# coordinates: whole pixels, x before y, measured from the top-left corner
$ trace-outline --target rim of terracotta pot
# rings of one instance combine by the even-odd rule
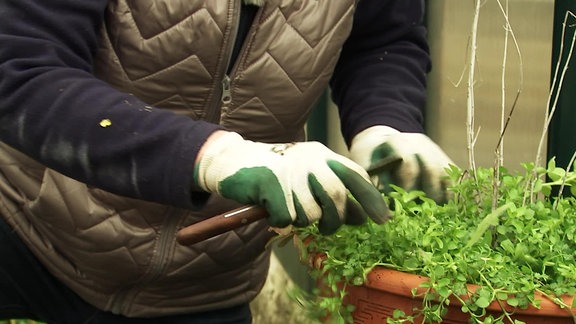
[[[396,295],[412,297],[418,299],[422,299],[412,295],[412,289],[420,287],[421,284],[428,281],[427,277],[378,266],[373,269],[368,273],[364,286],[369,288],[391,293]],[[515,308],[504,303],[506,311],[513,311],[518,314],[534,315],[541,316],[572,317],[571,311],[576,314],[576,308],[562,308],[545,295],[535,292],[535,299],[540,300],[540,309],[530,305],[526,309],[520,308]],[[502,310],[500,304],[494,300],[487,308],[488,311],[501,312]],[[572,305],[575,296],[563,296],[562,299],[566,305]],[[468,284],[469,291],[475,291],[480,286]],[[454,299],[450,302],[460,305],[458,300]],[[469,297],[463,296],[464,301]]]

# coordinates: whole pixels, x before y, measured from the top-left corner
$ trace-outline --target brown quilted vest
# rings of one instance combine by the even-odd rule
[[[252,140],[275,142],[303,140],[305,120],[316,99],[326,87],[341,47],[351,29],[355,0],[267,0],[257,14],[242,50],[230,74],[226,75],[239,18],[240,0],[215,1],[169,0],[148,1],[112,0],[108,6],[101,46],[95,64],[96,75],[121,90],[131,93],[151,105],[220,124]],[[214,195],[202,211],[194,212],[118,196],[83,184],[45,167],[0,142],[0,212],[51,272],[88,302],[102,309],[129,316],[145,317],[211,310],[248,302],[258,293],[266,277],[269,253],[264,246],[271,236],[264,221],[191,246],[180,246],[174,240],[177,230],[200,219],[235,208],[237,204]]]

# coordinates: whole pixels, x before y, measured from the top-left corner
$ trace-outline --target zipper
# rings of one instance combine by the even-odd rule
[[[231,81],[230,77],[226,74],[225,74],[222,81],[222,89],[221,102],[223,106],[227,106],[232,100],[231,89]]]
[[[230,37],[226,46],[226,59],[221,71],[222,75],[221,80],[221,91],[220,100],[218,101],[215,96],[210,107],[210,111],[213,112],[212,118],[214,118],[213,122],[219,122],[223,114],[227,112],[229,107],[232,102],[232,83],[237,70],[238,62],[242,62],[246,55],[247,39],[248,41],[254,31],[255,22],[258,21],[262,13],[264,5],[260,6],[252,21],[244,42],[241,47],[235,62],[228,75],[227,71],[229,70],[232,58],[233,49],[237,39],[240,20],[241,8],[241,0],[239,1],[234,1],[235,5],[231,21],[232,26],[230,28]]]
[[[209,106],[206,120],[219,124],[222,107],[224,95],[224,83],[227,82],[228,104],[231,102],[230,81],[230,77],[225,73],[227,72],[232,58],[233,48],[235,44],[238,32],[240,18],[241,4],[241,0],[234,0],[230,2],[232,12],[229,24],[230,27],[227,35],[223,36],[227,39],[223,50],[224,55],[226,55],[220,70],[216,78],[221,80],[221,97],[214,96]]]
[[[110,311],[115,314],[120,314],[124,311],[128,311],[131,306],[134,299],[141,291],[147,287],[147,284],[152,282],[164,273],[168,264],[168,260],[174,247],[175,238],[182,219],[182,214],[173,209],[166,214],[166,216],[160,228],[158,242],[155,246],[155,251],[151,259],[150,264],[146,272],[135,282],[130,285],[123,288],[114,295],[110,303],[111,306]]]

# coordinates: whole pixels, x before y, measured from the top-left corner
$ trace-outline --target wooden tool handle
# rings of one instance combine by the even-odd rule
[[[257,206],[244,206],[222,214],[212,217],[206,219],[181,229],[177,234],[176,238],[179,243],[185,245],[191,245],[240,227],[265,218],[268,214],[264,208]]]

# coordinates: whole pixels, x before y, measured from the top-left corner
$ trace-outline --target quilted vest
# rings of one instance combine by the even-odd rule
[[[147,1],[111,0],[107,9],[100,48],[95,61],[95,74],[120,90],[131,93],[151,105],[223,125],[226,129],[239,132],[247,139],[269,142],[297,141],[305,139],[304,124],[315,101],[326,87],[339,55],[340,48],[351,31],[355,0],[267,0],[257,13],[237,60],[227,73],[239,20],[241,0],[212,1],[170,0]],[[37,257],[51,272],[85,300],[99,308],[132,317],[150,317],[213,310],[249,302],[260,290],[267,274],[269,253],[265,245],[272,236],[265,222],[259,222],[191,246],[183,246],[175,243],[175,233],[184,226],[237,207],[236,203],[213,195],[202,210],[192,211],[118,196],[80,183],[42,165],[0,142],[0,213],[15,229]]]

